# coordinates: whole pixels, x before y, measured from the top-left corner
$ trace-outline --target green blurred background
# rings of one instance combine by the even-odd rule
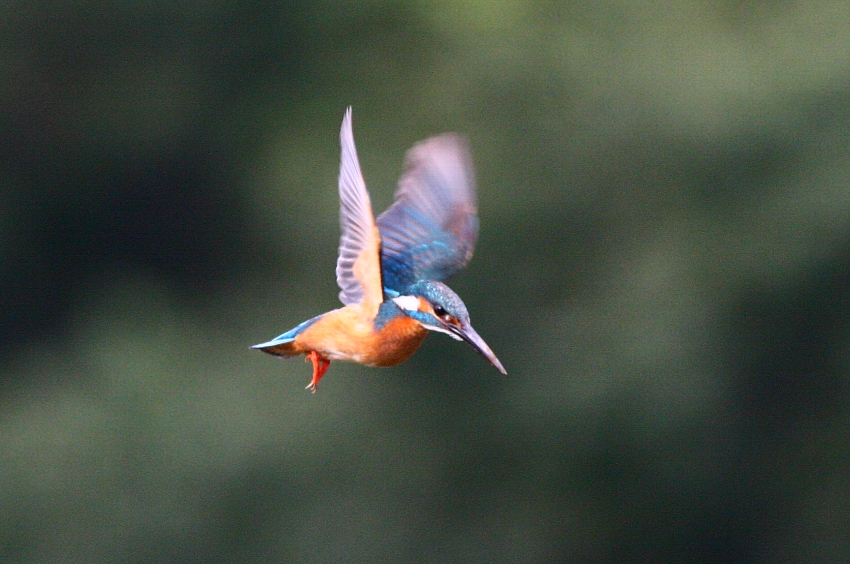
[[[850,2],[834,1],[492,2],[35,2],[0,3],[0,562],[850,562]],[[280,361],[247,349],[337,305],[334,271],[338,233],[338,127],[347,105],[354,106],[354,128],[362,166],[377,212],[390,204],[404,153],[415,141],[449,129],[469,136],[479,177],[481,235],[475,259],[449,283],[466,301],[476,327],[509,370],[505,378],[467,346],[433,334],[411,361],[387,370],[334,362],[315,397],[304,390],[311,369],[301,361]]]

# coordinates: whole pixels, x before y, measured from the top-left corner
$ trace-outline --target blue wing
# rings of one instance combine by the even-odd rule
[[[478,224],[474,174],[470,154],[465,140],[456,134],[443,134],[418,143],[407,153],[405,171],[400,179],[394,204],[376,219],[382,242],[381,259],[384,287],[400,292],[421,279],[444,280],[465,267],[471,259],[478,236]]]
[[[383,286],[381,278],[380,259],[379,251],[381,242],[379,233],[373,215],[369,196],[362,175],[354,142],[351,117],[351,107],[346,111],[340,131],[341,151],[341,161],[339,181],[341,235],[338,260],[336,270],[337,282],[341,290],[339,297],[344,305],[364,303],[376,313],[378,307],[383,300]]]

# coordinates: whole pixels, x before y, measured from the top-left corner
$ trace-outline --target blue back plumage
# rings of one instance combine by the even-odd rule
[[[391,300],[387,300],[382,303],[379,308],[378,314],[374,320],[374,323],[376,330],[380,331],[387,323],[397,317],[405,315],[404,311],[394,302]]]

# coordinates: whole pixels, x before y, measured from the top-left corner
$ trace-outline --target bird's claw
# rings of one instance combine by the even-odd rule
[[[315,394],[317,390],[318,383],[330,365],[330,361],[320,356],[318,352],[314,350],[306,355],[305,362],[312,362],[313,366],[313,374],[311,382],[305,388]]]

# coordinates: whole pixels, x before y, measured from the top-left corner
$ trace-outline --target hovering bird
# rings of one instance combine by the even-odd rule
[[[310,319],[272,340],[252,347],[282,358],[304,354],[313,365],[312,379],[308,387],[314,394],[331,361],[344,360],[371,366],[393,366],[405,361],[418,349],[429,330],[443,332],[456,339],[465,341],[505,375],[505,370],[490,348],[471,326],[468,312],[462,300],[442,281],[465,267],[472,256],[478,233],[478,224],[474,177],[470,155],[464,139],[449,132],[418,143],[406,154],[406,166],[391,206],[375,220],[356,152],[350,106],[346,111],[341,128],[341,167],[339,181],[341,236],[336,272],[343,307]]]

